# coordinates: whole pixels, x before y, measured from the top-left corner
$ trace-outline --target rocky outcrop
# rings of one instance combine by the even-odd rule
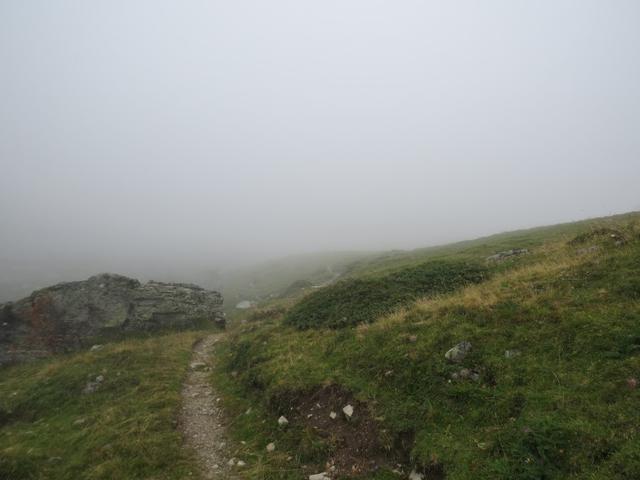
[[[191,284],[149,282],[143,285],[137,280],[115,274],[100,274],[83,281],[63,283],[34,292],[28,297],[21,300],[0,305],[0,364],[43,356],[81,346],[90,338],[116,333],[140,331],[151,331],[166,328],[187,328],[211,322],[223,326],[225,322],[222,312],[222,298],[220,294]]]
[[[499,252],[493,255],[486,257],[486,261],[491,262],[498,262],[507,259],[511,257],[523,255],[529,253],[528,249],[524,248],[515,248],[517,249],[512,249],[504,251]]]

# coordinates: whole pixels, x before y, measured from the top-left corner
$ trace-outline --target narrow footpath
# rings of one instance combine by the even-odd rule
[[[182,408],[180,420],[180,424],[186,447],[192,449],[196,454],[202,477],[206,479],[229,479],[238,478],[232,473],[233,466],[229,465],[230,457],[227,452],[227,443],[223,421],[223,413],[218,404],[218,398],[210,383],[210,372],[213,360],[211,351],[216,342],[221,338],[222,334],[215,334],[206,337],[195,344],[189,370],[182,392]]]

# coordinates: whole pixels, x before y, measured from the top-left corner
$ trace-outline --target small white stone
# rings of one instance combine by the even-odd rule
[[[348,417],[346,418],[350,418],[352,417],[354,412],[354,408],[352,405],[348,404],[342,409],[343,413]]]
[[[278,423],[280,426],[284,426],[288,424],[289,422],[286,417],[282,416],[278,418]]]
[[[327,476],[326,472],[322,472],[322,473],[315,474],[308,476],[309,480],[330,480],[330,477]]]
[[[332,419],[336,419],[337,415],[337,413],[333,411],[331,411],[329,415],[330,418]]]
[[[271,442],[266,447],[267,452],[271,452],[275,451],[276,448],[275,443]]]
[[[236,464],[236,460],[235,458],[231,458],[228,462],[229,467],[230,466],[234,466]]]
[[[203,362],[197,361],[196,362],[192,362],[190,365],[190,368],[195,371],[200,371],[204,370],[207,366],[207,364]]]
[[[244,461],[240,460],[239,460],[236,465],[239,467],[243,467],[247,465],[246,464]]]
[[[424,475],[421,474],[416,472],[415,470],[412,470],[409,476],[409,480],[423,480],[424,476]]]

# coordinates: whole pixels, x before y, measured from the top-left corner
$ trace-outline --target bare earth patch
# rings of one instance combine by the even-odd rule
[[[344,476],[365,477],[381,468],[393,468],[397,465],[391,458],[390,452],[384,448],[381,432],[377,421],[372,417],[366,404],[354,399],[350,393],[336,385],[329,385],[312,392],[307,392],[291,403],[295,405],[290,413],[292,421],[312,429],[329,443],[331,452],[327,460],[326,468],[333,478],[340,478]],[[352,416],[348,418],[343,410],[348,404],[353,410]]]
[[[232,471],[234,467],[228,464],[231,458],[228,452],[224,423],[224,415],[218,404],[218,398],[210,383],[210,373],[212,361],[211,351],[215,343],[220,339],[221,334],[207,336],[195,344],[189,372],[182,391],[182,409],[179,423],[186,446],[195,452],[203,479],[231,479],[235,477]]]

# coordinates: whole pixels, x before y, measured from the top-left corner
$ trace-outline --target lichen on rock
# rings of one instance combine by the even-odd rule
[[[149,282],[143,284],[137,280],[120,275],[103,273],[82,281],[62,283],[36,291],[24,299],[0,305],[0,364],[43,356],[83,346],[88,339],[107,333],[120,332],[150,331],[168,328],[184,329],[211,322],[224,328],[225,320],[222,311],[222,297],[218,292],[206,290],[194,284]]]

